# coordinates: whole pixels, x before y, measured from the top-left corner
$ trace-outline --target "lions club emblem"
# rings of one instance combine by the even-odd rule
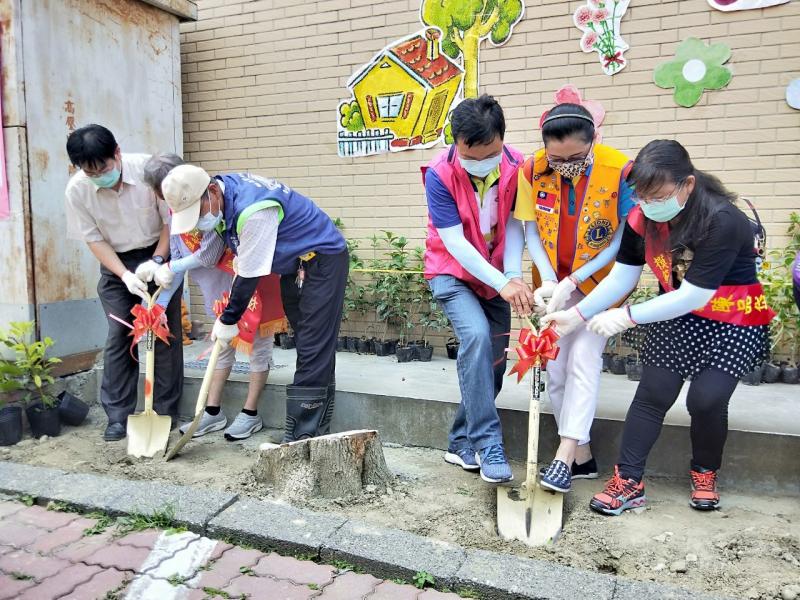
[[[598,249],[608,244],[613,231],[612,224],[608,219],[597,219],[588,226],[585,236],[585,240],[589,248]]]

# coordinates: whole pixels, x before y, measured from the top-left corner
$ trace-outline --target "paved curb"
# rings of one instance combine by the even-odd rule
[[[548,600],[573,600],[577,598],[595,598],[599,600],[639,600],[653,598],[664,600],[723,600],[719,597],[650,582],[641,582],[584,571],[547,562],[480,550],[469,549],[398,530],[383,528],[342,517],[307,511],[278,502],[258,501],[233,494],[155,482],[130,481],[26,465],[0,461],[0,494],[30,495],[44,501],[52,500],[72,504],[83,510],[99,510],[113,514],[150,513],[170,503],[175,509],[175,520],[194,532],[212,537],[220,537],[286,553],[311,552],[325,560],[345,560],[380,578],[400,577],[409,579],[420,570],[434,575],[438,584],[477,590],[485,600],[527,599]]]

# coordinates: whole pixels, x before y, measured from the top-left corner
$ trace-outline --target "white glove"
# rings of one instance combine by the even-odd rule
[[[230,325],[222,323],[218,318],[215,322],[211,334],[211,340],[220,342],[224,345],[230,344],[231,340],[238,335],[239,329],[237,324],[232,324]]]
[[[540,287],[539,287],[533,292],[534,300],[534,313],[540,316],[546,313],[547,301],[552,295],[557,286],[556,282],[552,280],[545,280]]]
[[[157,270],[158,270],[159,266],[156,262],[152,260],[148,260],[140,264],[135,270],[135,274],[141,281],[145,282],[149,282],[153,281],[154,275]]]
[[[550,300],[547,305],[546,312],[549,313],[553,313],[562,309],[565,305],[577,287],[576,281],[572,275],[561,280],[555,287],[552,293]]]
[[[565,311],[561,311],[548,314],[541,318],[540,323],[542,327],[546,326],[552,322],[555,324],[556,331],[560,337],[564,337],[585,323],[585,320],[576,307],[573,307]]]
[[[629,307],[610,309],[596,315],[589,321],[588,327],[592,332],[605,337],[611,337],[637,325],[631,318]]]
[[[171,269],[169,262],[159,266],[154,275],[153,279],[157,285],[163,288],[170,288],[174,280],[175,274]]]
[[[133,273],[130,271],[125,271],[121,278],[130,293],[138,296],[146,300],[147,292],[147,287],[145,283]]]

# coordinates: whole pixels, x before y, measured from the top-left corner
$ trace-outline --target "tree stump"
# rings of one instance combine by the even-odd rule
[[[352,498],[361,494],[365,486],[370,485],[383,492],[395,478],[386,465],[378,432],[374,430],[358,430],[332,434],[279,445],[262,443],[257,463],[253,468],[253,473],[257,481],[271,485],[275,494],[282,497],[300,499],[312,497],[335,498]]]

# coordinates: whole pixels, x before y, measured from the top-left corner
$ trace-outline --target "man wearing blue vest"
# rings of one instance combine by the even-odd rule
[[[297,360],[293,384],[287,387],[286,426],[284,443],[328,433],[334,407],[335,383],[335,354],[349,264],[345,240],[327,215],[309,199],[275,180],[248,173],[218,175],[212,178],[201,167],[185,164],[173,168],[162,182],[162,193],[172,212],[171,234],[176,235],[196,229],[203,231],[219,230],[236,256],[236,273],[227,307],[214,324],[211,338],[227,345],[238,333],[238,322],[247,307],[260,277],[274,273],[281,274],[281,295],[286,315],[295,333]]]

